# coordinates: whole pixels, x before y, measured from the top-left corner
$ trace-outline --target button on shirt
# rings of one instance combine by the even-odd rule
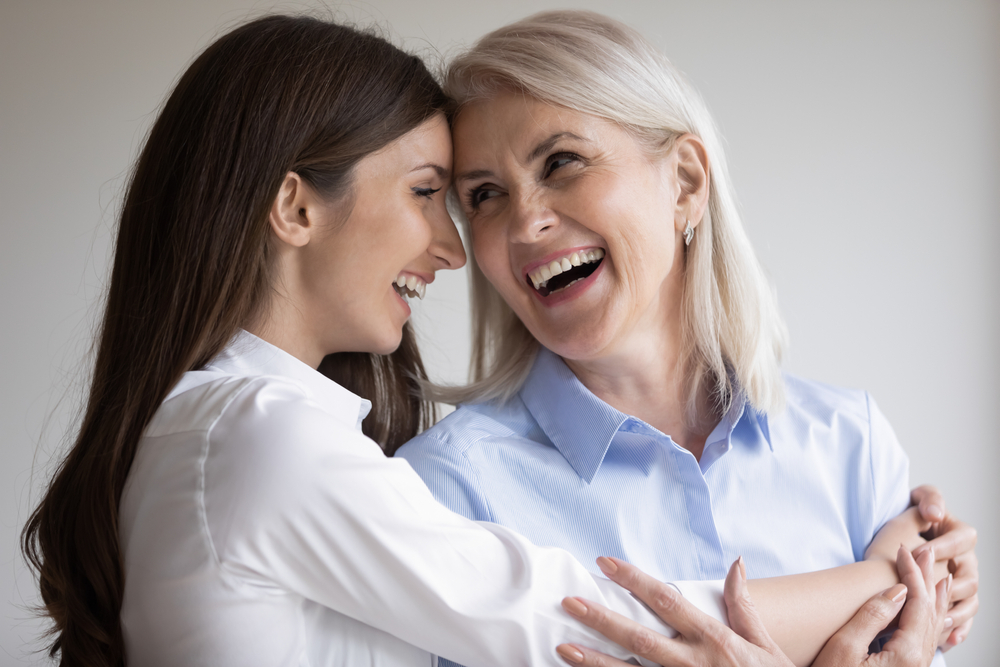
[[[433,664],[431,652],[474,665],[563,665],[553,648],[562,641],[582,642],[626,658],[628,654],[563,613],[559,603],[566,594],[593,597],[652,627],[671,633],[623,589],[591,575],[564,550],[537,547],[505,527],[472,522],[439,505],[405,460],[386,458],[380,448],[358,430],[371,405],[277,348],[243,331],[206,369],[186,373],[160,407],[142,437],[120,504],[120,532],[126,579],[121,620],[129,665],[397,666]],[[719,584],[680,584],[681,590],[719,616]]]
[[[659,579],[720,579],[738,556],[743,555],[751,578],[770,577],[818,570],[858,561],[877,530],[909,505],[908,461],[888,423],[867,393],[786,377],[787,408],[774,415],[764,415],[738,399],[709,436],[700,461],[662,432],[613,408],[588,390],[558,356],[542,347],[523,389],[509,402],[464,405],[399,450],[397,455],[409,461],[442,503],[469,518],[506,525],[540,545],[564,547],[590,568],[599,555],[626,559]]]

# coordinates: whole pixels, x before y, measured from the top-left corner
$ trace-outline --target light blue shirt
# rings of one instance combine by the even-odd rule
[[[878,528],[909,505],[908,460],[888,422],[868,394],[785,376],[787,407],[778,414],[765,415],[738,399],[709,436],[700,461],[662,432],[613,408],[587,389],[558,356],[542,348],[523,388],[510,402],[464,405],[399,450],[444,505],[467,517],[509,526],[537,544],[564,547],[596,572],[595,558],[604,555],[625,559],[661,580],[724,579],[730,564],[743,554],[751,578],[795,574],[859,561]]]

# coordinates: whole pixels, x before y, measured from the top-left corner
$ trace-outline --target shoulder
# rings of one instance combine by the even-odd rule
[[[380,447],[352,426],[335,417],[320,405],[307,389],[293,379],[277,376],[238,377],[207,371],[187,373],[158,411],[145,434],[149,438],[185,433],[200,433],[206,448],[201,457],[206,470],[222,471],[230,467],[244,476],[257,476],[262,482],[306,476],[324,460],[347,453],[353,456],[384,456]]]
[[[411,440],[399,450],[398,455],[406,457],[434,451],[445,451],[457,455],[467,454],[474,449],[509,438],[523,438],[526,424],[533,421],[519,398],[515,397],[503,405],[492,402],[476,404],[463,404],[436,424]]]
[[[784,377],[788,410],[825,421],[838,416],[849,416],[866,422],[870,416],[870,396],[865,390],[846,388],[806,379],[786,373]]]

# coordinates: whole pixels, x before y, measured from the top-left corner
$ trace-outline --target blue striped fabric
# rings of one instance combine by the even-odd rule
[[[909,505],[908,461],[888,423],[866,392],[841,389],[786,376],[787,406],[780,414],[765,415],[738,401],[709,436],[700,462],[666,435],[638,419],[625,415],[593,395],[555,354],[542,349],[521,392],[509,402],[465,405],[403,447],[397,455],[407,459],[442,503],[469,518],[507,525],[538,544],[565,548],[596,573],[595,559],[603,554],[626,559],[662,580],[723,579],[731,562],[743,554],[751,577],[765,577],[823,569],[859,560],[878,527]]]

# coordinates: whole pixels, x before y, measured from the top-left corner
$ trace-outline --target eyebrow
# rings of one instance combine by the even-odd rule
[[[536,160],[552,149],[557,142],[564,138],[568,138],[586,142],[587,140],[580,136],[570,132],[562,132],[553,135],[538,144],[529,154],[526,161],[530,163]]]
[[[433,169],[442,179],[447,179],[449,175],[449,170],[440,165],[433,163],[427,163],[416,167],[411,170],[410,173],[417,172],[426,169]]]
[[[543,141],[534,148],[528,155],[526,162],[532,162],[547,153],[560,139],[568,138],[586,142],[589,140],[570,132],[561,132],[553,135]],[[482,169],[465,172],[456,176],[453,182],[458,183],[463,181],[470,180],[493,176],[493,171]]]

